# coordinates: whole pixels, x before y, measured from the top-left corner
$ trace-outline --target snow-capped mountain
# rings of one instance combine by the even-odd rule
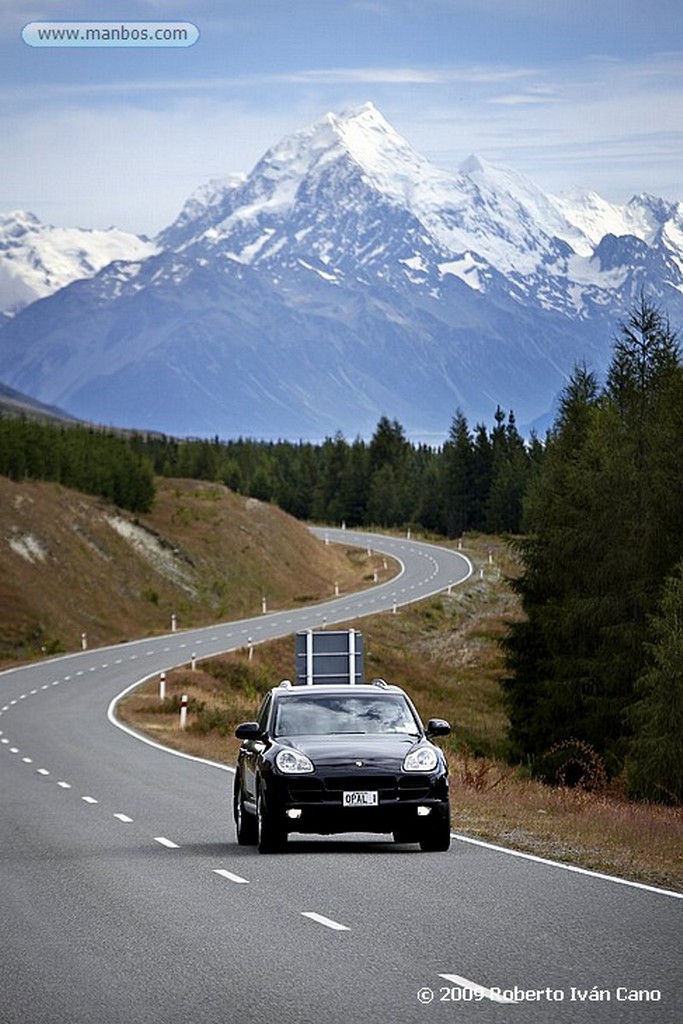
[[[128,260],[145,258],[157,250],[154,244],[137,236],[112,228],[105,230],[54,227],[43,223],[31,212],[19,211],[0,216],[0,316],[10,317],[35,300],[49,295],[78,279],[92,276],[113,260]]]
[[[551,197],[518,173],[471,156],[455,174],[435,168],[394,131],[371,104],[339,115],[331,114],[271,147],[247,176],[211,182],[189,199],[176,221],[156,238],[157,253],[110,265],[24,310],[1,331],[0,380],[85,418],[176,433],[304,437],[320,437],[340,429],[349,435],[370,433],[382,413],[398,418],[413,436],[445,435],[458,406],[474,421],[489,421],[497,403],[514,410],[520,424],[546,413],[576,361],[602,369],[609,358],[614,328],[642,287],[668,310],[673,325],[683,322],[683,206],[639,195],[621,209],[590,193]]]

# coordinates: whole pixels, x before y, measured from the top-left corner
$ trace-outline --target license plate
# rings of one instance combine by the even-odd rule
[[[343,807],[378,806],[378,791],[350,791],[348,792],[343,792]]]

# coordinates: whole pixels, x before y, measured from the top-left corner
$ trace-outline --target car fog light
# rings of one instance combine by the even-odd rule
[[[301,817],[302,813],[301,809],[292,808],[287,810],[286,815],[291,819],[297,819]]]
[[[431,813],[431,808],[424,806],[417,806],[417,815],[422,817],[427,816]]]

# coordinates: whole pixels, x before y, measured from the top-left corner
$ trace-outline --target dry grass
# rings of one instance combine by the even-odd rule
[[[334,596],[335,582],[342,592],[370,585],[375,567],[382,579],[391,574],[380,559],[368,559],[364,552],[322,545],[305,527],[275,507],[234,494],[220,485],[181,480],[159,480],[155,507],[150,514],[136,517],[116,510],[101,501],[55,485],[35,482],[16,484],[0,476],[0,666],[42,655],[80,649],[83,631],[92,647],[170,631],[172,614],[182,629],[260,613],[264,595],[269,609],[298,606]]]
[[[683,816],[680,809],[626,801],[618,792],[588,792],[580,787],[550,787],[523,777],[499,763],[479,761],[475,765],[463,754],[451,756],[451,771],[455,781],[454,828],[466,834],[545,857],[577,864],[584,867],[651,884],[683,891]]]

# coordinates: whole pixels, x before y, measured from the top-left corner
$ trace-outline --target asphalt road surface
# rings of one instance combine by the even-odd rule
[[[0,843],[2,934],[0,950],[0,1024],[230,1024],[241,1021],[292,1024],[411,1024],[415,1022],[613,1022],[673,1024],[683,1019],[680,896],[506,853],[456,836],[448,853],[426,854],[370,836],[292,839],[287,854],[268,856],[237,846],[231,818],[232,773],[226,768],[172,754],[115,725],[115,698],[142,680],[175,665],[306,628],[343,622],[420,599],[466,580],[472,568],[464,557],[436,546],[330,530],[328,536],[393,554],[404,568],[389,584],[318,606],[61,657],[0,674]]]

